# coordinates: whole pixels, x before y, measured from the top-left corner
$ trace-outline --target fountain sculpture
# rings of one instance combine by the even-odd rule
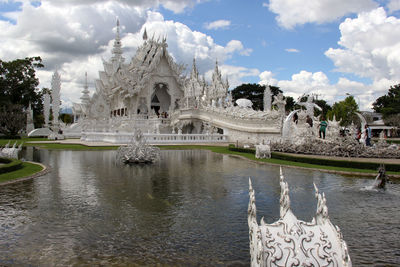
[[[248,209],[248,219],[250,243],[251,262],[251,266],[336,266],[351,267],[352,265],[348,252],[347,246],[338,227],[333,225],[328,216],[328,210],[325,195],[319,193],[317,187],[314,185],[316,191],[315,196],[318,201],[316,214],[314,218],[311,222],[305,222],[297,219],[290,209],[290,203],[288,185],[280,169],[280,184],[281,188],[280,203],[280,218],[277,222],[270,224],[265,224],[263,217],[259,226],[257,222],[256,215],[255,194],[249,178],[249,193],[250,197]]]
[[[22,144],[24,143],[20,143],[20,144],[18,147],[16,146],[17,142],[15,142],[13,146],[10,148],[9,146],[10,142],[8,142],[6,146],[2,149],[0,151],[0,157],[10,158],[14,159],[18,159],[18,155],[19,153],[22,149]]]
[[[379,168],[378,170],[378,174],[375,179],[374,183],[374,187],[376,188],[385,190],[386,189],[386,185],[389,181],[389,179],[387,175],[386,174],[385,167],[382,163]]]
[[[148,145],[141,131],[137,129],[134,133],[132,140],[130,144],[126,146],[121,146],[117,151],[117,161],[123,163],[136,163],[134,164],[143,163],[152,163],[158,160],[160,156],[160,149],[157,147]]]

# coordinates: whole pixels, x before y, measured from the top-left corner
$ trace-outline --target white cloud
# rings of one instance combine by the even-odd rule
[[[339,78],[337,83],[331,83],[326,75],[322,72],[318,72],[312,73],[304,70],[296,74],[292,75],[291,80],[276,80],[273,73],[269,71],[262,72],[259,76],[260,80],[258,84],[278,86],[283,91],[285,95],[292,96],[295,100],[304,94],[318,94],[320,98],[325,100],[331,105],[335,102],[341,101],[346,98],[348,94],[353,95],[359,104],[361,110],[372,110],[372,103],[379,97],[386,94],[391,85],[397,84],[395,81],[386,79],[377,80],[370,84],[366,84],[359,82],[350,80],[346,78]]]
[[[392,12],[400,10],[400,0],[391,0],[387,5],[388,8],[390,12]]]
[[[231,54],[237,51],[240,55],[248,56],[251,54],[252,50],[253,49],[247,48],[249,49],[245,49],[243,45],[240,41],[236,40],[232,40],[227,44],[226,49],[226,51]]]
[[[274,74],[272,72],[268,71],[265,71],[259,74],[260,81],[259,84],[264,85],[266,85],[277,86],[278,82],[279,81],[274,78]]]
[[[289,48],[285,49],[286,52],[293,53],[297,53],[301,52],[297,49],[293,48]]]
[[[286,28],[291,29],[298,25],[302,25],[308,23],[323,23],[330,22],[349,14],[370,10],[377,7],[377,3],[372,0],[310,0],[306,1],[280,0],[270,0],[268,7],[270,11],[278,15],[276,19],[280,25]]]
[[[362,77],[366,77],[375,80],[387,79],[392,80],[400,80],[400,19],[393,17],[387,17],[384,8],[379,8],[372,11],[359,14],[357,18],[351,19],[347,19],[340,25],[341,37],[338,43],[343,48],[331,48],[324,53],[329,57],[334,63],[338,71],[342,72],[353,73]]]
[[[172,11],[175,13],[180,13],[184,11],[187,7],[193,7],[196,3],[200,3],[205,0],[133,0],[135,1],[129,0],[112,0],[114,1],[106,0],[67,0],[69,1],[61,0],[51,0],[52,4],[57,5],[63,6],[80,5],[80,6],[85,5],[90,5],[103,3],[114,2],[119,3],[128,7],[132,7],[144,9],[155,8],[162,6],[167,9]],[[42,0],[42,2],[50,1],[50,0]]]
[[[205,24],[204,27],[209,30],[226,29],[231,25],[231,21],[227,20],[219,20],[215,21],[208,23]]]

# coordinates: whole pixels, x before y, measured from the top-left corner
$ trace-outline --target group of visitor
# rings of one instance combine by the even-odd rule
[[[362,131],[361,128],[359,128],[356,134],[356,137],[355,137],[358,142],[363,142],[362,137],[363,132],[366,134],[364,135],[365,141],[365,145],[367,146],[371,146],[372,131],[368,124],[367,123]]]
[[[328,125],[328,123],[325,119],[323,116],[319,124],[319,138],[325,139],[326,135],[326,129]],[[367,146],[371,146],[372,131],[368,124],[366,124],[365,127],[364,131],[365,133],[365,145]],[[313,127],[313,122],[311,118],[307,115],[306,122],[310,125],[308,126]],[[362,132],[360,129],[357,134],[356,138],[360,143]]]
[[[325,139],[326,134],[326,129],[328,125],[327,121],[323,118],[319,125],[319,138],[321,138]],[[313,120],[308,114],[306,117],[306,122],[309,126],[311,129],[313,126]],[[295,113],[293,117],[293,120],[297,125],[298,121],[298,115]]]

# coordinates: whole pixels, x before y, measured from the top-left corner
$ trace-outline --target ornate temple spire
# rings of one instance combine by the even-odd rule
[[[85,72],[85,83],[83,88],[85,89],[82,91],[81,102],[83,104],[88,104],[90,99],[88,87],[87,76],[87,72]]]
[[[191,78],[195,78],[198,79],[198,70],[197,70],[195,58],[193,58],[193,63],[191,75]]]
[[[112,50],[113,58],[112,56],[112,61],[116,61],[122,59],[122,55],[123,53],[121,41],[120,34],[120,26],[119,19],[117,19],[117,30],[116,37],[114,41],[114,45]]]
[[[218,60],[216,60],[215,68],[213,73],[212,76],[213,81],[217,81],[217,80],[221,81],[221,74],[218,67]]]
[[[143,40],[146,41],[148,39],[146,27],[143,34]]]
[[[227,96],[228,89],[229,85],[227,78],[225,83],[222,79],[222,75],[218,67],[218,61],[216,61],[215,68],[212,74],[212,83],[210,87],[211,91],[210,94],[212,97],[213,98],[223,98]]]

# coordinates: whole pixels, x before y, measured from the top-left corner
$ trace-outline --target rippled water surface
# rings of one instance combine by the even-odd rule
[[[61,266],[94,266],[153,265],[158,263],[167,265],[234,266],[248,266],[250,261],[247,219],[248,191],[248,180],[251,176],[256,195],[257,213],[259,219],[264,215],[266,222],[271,223],[279,218],[279,167],[260,165],[239,159],[206,151],[162,151],[162,159],[154,165],[120,166],[115,163],[116,151],[52,151],[31,149],[25,152],[27,157],[51,166],[52,172],[37,179],[22,183],[0,187],[0,265]],[[310,221],[315,211],[316,205],[313,188],[313,181],[326,194],[330,217],[333,223],[339,225],[347,243],[354,266],[400,266],[400,184],[391,184],[386,192],[369,190],[372,179],[357,179],[312,171],[284,168],[284,174],[289,184],[292,209],[299,219]]]

